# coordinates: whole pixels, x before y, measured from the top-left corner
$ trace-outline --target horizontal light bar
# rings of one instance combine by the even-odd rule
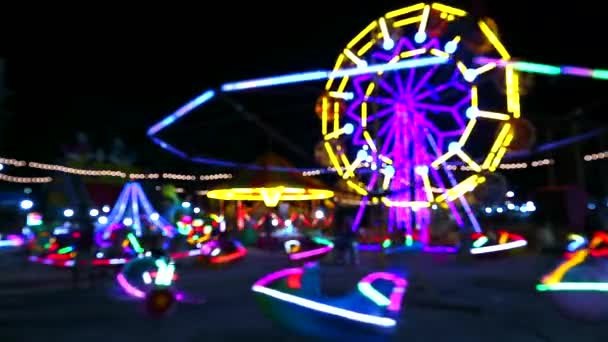
[[[470,249],[471,254],[482,254],[495,252],[502,251],[523,247],[527,245],[527,240],[518,240],[502,244],[475,248]]]
[[[608,69],[594,69],[570,66],[558,66],[520,61],[508,61],[485,57],[475,57],[475,63],[480,64],[496,63],[499,67],[504,67],[508,65],[512,66],[514,70],[524,72],[551,75],[565,75],[583,77],[606,80],[608,80]]]
[[[394,63],[386,63],[362,67],[343,69],[332,71],[315,71],[298,73],[236,82],[228,83],[221,86],[221,91],[228,92],[257,88],[314,81],[326,80],[326,79],[350,76],[354,76],[396,70],[421,67],[445,63],[449,59],[442,57],[425,57],[427,58],[409,59]]]
[[[559,282],[561,283],[549,284],[537,284],[536,287],[537,291],[543,292],[546,291],[593,291],[608,292],[608,282]]]
[[[261,293],[273,297],[282,301],[291,303],[312,310],[340,317],[351,320],[383,327],[392,327],[396,326],[396,321],[390,318],[382,317],[360,313],[317,302],[307,299],[282,292],[262,286],[254,285],[252,289],[255,292]]]

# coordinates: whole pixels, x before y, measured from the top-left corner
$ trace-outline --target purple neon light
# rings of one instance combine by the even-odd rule
[[[425,252],[432,253],[455,253],[459,252],[457,247],[449,246],[435,246],[427,245],[423,247],[423,251]]]
[[[299,260],[319,255],[325,254],[329,252],[333,249],[333,246],[325,246],[314,249],[290,254],[289,255],[289,259],[292,260]]]
[[[453,65],[440,69],[438,64],[413,69],[401,70],[379,78],[374,75],[362,75],[354,77],[348,90],[355,96],[347,108],[345,115],[347,119],[357,124],[351,142],[354,152],[368,144],[363,135],[364,129],[360,116],[362,103],[366,101],[375,107],[374,111],[367,116],[367,127],[378,127],[373,135],[378,152],[372,154],[375,161],[381,155],[392,159],[395,170],[390,190],[393,194],[388,197],[393,201],[427,201],[422,177],[412,172],[417,165],[429,165],[440,154],[447,150],[448,143],[461,135],[466,125],[465,111],[470,103],[470,94],[459,70]],[[401,230],[410,235],[414,235],[414,229],[426,229],[430,223],[430,208],[419,208],[414,212],[411,208],[390,207],[388,231]],[[427,49],[442,49],[438,39],[431,39],[421,47],[406,37],[402,37],[391,52],[372,52],[371,56],[374,62],[387,63],[404,52],[423,47]],[[366,186],[369,191],[383,183],[371,178],[377,176],[377,172],[372,172]],[[356,217],[354,228],[358,227],[366,204],[364,200]],[[376,84],[375,93],[371,96],[366,95],[368,84]],[[438,173],[430,173],[429,177],[438,184],[443,183]],[[439,151],[435,151],[427,139],[428,134],[432,135]],[[457,221],[462,224],[462,220],[452,204],[451,208]],[[413,60],[426,58],[424,54],[410,58]],[[422,232],[423,239],[427,233]]]
[[[256,282],[252,287],[252,291],[266,295],[282,301],[298,305],[308,309],[340,317],[359,322],[386,328],[390,328],[396,326],[396,320],[389,318],[365,314],[321,303],[307,299],[266,287],[270,283],[277,280],[291,275],[304,273],[301,268],[290,268],[269,274]]]

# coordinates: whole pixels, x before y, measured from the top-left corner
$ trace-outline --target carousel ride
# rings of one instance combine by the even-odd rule
[[[172,259],[178,259],[190,257],[206,257],[204,245],[214,241],[215,237],[211,236],[215,225],[217,230],[222,225],[219,216],[214,221],[197,227],[193,226],[199,222],[189,222],[190,226],[180,220],[177,228],[155,211],[145,194],[140,184],[136,182],[132,182],[125,185],[109,215],[102,220],[98,220],[94,230],[92,240],[93,254],[91,258],[84,258],[79,262],[89,262],[95,266],[104,266],[123,265],[147,251],[154,250],[166,251]],[[61,267],[73,267],[77,259],[80,241],[87,232],[83,231],[86,227],[81,227],[81,222],[68,222],[37,238],[32,241],[30,261]],[[225,247],[221,254],[232,254],[229,247]],[[244,256],[243,252],[239,247],[238,252],[239,257]],[[201,231],[201,237],[196,235]]]

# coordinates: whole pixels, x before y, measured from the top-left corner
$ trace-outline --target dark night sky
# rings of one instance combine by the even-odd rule
[[[375,0],[368,2],[333,2],[329,7],[310,2],[285,2],[280,5],[253,3],[243,6],[230,2],[220,3],[198,2],[201,7],[185,6],[169,8],[140,8],[138,12],[131,10],[88,10],[75,17],[64,14],[62,19],[39,27],[39,41],[20,63],[19,71],[11,74],[20,82],[18,115],[8,124],[10,142],[10,151],[3,151],[3,156],[52,162],[58,152],[60,144],[73,137],[76,130],[88,131],[93,141],[106,141],[115,135],[123,137],[147,163],[154,160],[167,166],[176,159],[157,148],[145,137],[146,128],[204,90],[227,81],[300,71],[330,68],[341,48],[370,21],[388,11],[414,2]],[[481,1],[447,2],[469,10],[473,8],[497,20],[503,41],[513,56],[536,62],[608,68],[608,59],[598,36],[605,33],[605,11],[591,9],[590,1],[579,1],[562,6],[546,1],[488,1],[484,11]],[[229,112],[214,117],[199,111],[175,125],[171,134],[192,151],[243,161],[251,161],[259,152],[246,141],[259,142],[258,148],[268,148],[265,138],[250,124],[244,124]],[[312,109],[323,84],[311,83],[304,87],[286,88],[264,92],[257,105],[249,108],[312,155],[313,144],[320,139],[319,123]],[[562,115],[607,93],[608,82],[573,79],[550,79],[538,77],[534,92],[524,102],[524,110],[540,124],[546,119]],[[313,159],[295,158],[299,165],[309,166],[314,163]],[[601,110],[587,114],[601,120]],[[275,141],[271,149],[284,153]],[[9,59],[9,68],[16,68],[13,60]]]

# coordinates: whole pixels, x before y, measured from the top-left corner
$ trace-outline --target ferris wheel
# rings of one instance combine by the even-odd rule
[[[419,63],[418,67],[351,76],[347,75],[328,78],[321,99],[321,124],[325,150],[336,171],[352,189],[364,197],[354,227],[358,225],[365,207],[370,202],[383,202],[389,209],[388,230],[403,230],[410,236],[417,233],[424,243],[430,219],[430,207],[434,204],[447,204],[458,223],[464,224],[460,211],[464,211],[474,229],[480,231],[479,226],[464,196],[486,180],[485,174],[495,172],[515,135],[513,127],[520,118],[518,75],[510,64],[500,68],[493,60],[508,61],[511,57],[487,22],[473,18],[462,10],[437,3],[421,3],[390,12],[372,22],[351,40],[338,56],[334,69],[363,68],[369,65],[398,63],[402,61],[443,57],[431,64]],[[504,89],[496,88],[496,79],[504,80]]]

